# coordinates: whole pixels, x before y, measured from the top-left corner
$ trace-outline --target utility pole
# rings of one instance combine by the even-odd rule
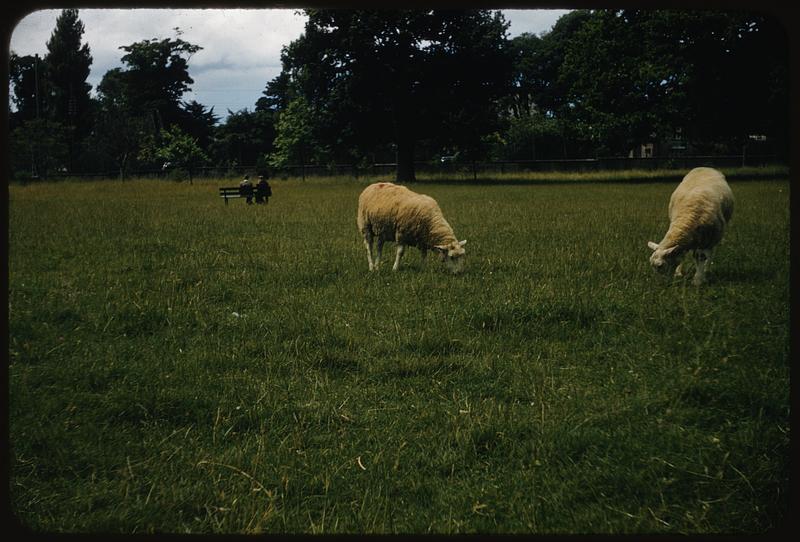
[[[36,118],[38,122],[40,116],[39,93],[39,84],[38,69],[39,55],[35,53],[34,60],[34,72],[35,86],[34,90],[36,110]],[[38,174],[36,160],[35,143],[32,143],[31,148],[31,156],[32,178],[38,178]]]
[[[39,86],[38,69],[39,55],[35,53],[34,62],[35,89],[34,89],[36,109],[36,117],[38,121],[40,115],[39,96]]]

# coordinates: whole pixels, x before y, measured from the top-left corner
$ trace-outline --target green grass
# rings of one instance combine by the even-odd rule
[[[179,183],[148,181],[11,185],[9,192],[9,347],[10,501],[17,518],[34,531],[134,533],[759,533],[785,525],[789,503],[789,182],[785,179],[731,182],[737,201],[734,220],[716,254],[707,285],[698,289],[685,281],[663,282],[649,269],[647,240],[658,241],[667,229],[666,204],[675,183],[516,185],[423,184],[415,187],[437,198],[458,237],[467,239],[467,272],[452,277],[433,259],[422,269],[416,249],[407,250],[400,273],[390,272],[391,244],[382,269],[371,275],[355,224],[356,199],[367,180],[273,181],[274,197],[266,208],[219,200],[216,182]]]
[[[422,173],[417,176],[420,182],[478,182],[486,184],[511,183],[529,184],[587,182],[634,182],[673,181],[677,182],[688,172],[684,169],[644,169],[610,170],[563,171],[553,170],[530,171],[488,172],[479,170],[474,172],[468,163],[451,172],[438,172]],[[747,166],[724,169],[727,179],[740,179],[773,178],[784,179],[788,177],[788,167],[777,164],[765,166]]]

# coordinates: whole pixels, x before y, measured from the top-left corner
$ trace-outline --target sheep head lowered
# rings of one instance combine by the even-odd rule
[[[456,273],[463,271],[465,264],[465,241],[458,240],[435,200],[427,195],[415,193],[406,187],[386,182],[378,182],[370,185],[363,190],[359,197],[356,221],[364,240],[370,271],[376,270],[380,264],[382,247],[385,242],[394,242],[396,246],[396,256],[392,270],[398,271],[401,258],[407,246],[419,248],[423,265],[430,250],[440,255],[442,261],[451,272]]]
[[[731,220],[734,206],[733,194],[723,174],[714,168],[699,167],[691,170],[673,192],[670,198],[668,212],[670,222],[669,229],[659,244],[649,240],[648,246],[653,252],[650,256],[650,263],[655,270],[667,276],[682,276],[682,258],[688,253],[692,253],[696,263],[696,270],[692,282],[696,285],[702,284],[715,247],[721,240],[727,223]]]
[[[464,245],[466,244],[466,240],[455,242],[453,242],[446,245],[438,245],[431,248],[440,255],[441,259],[449,270],[455,274],[460,273],[463,271],[465,264],[465,252]]]
[[[678,251],[678,247],[675,245],[664,249],[660,248],[658,244],[652,241],[648,241],[648,247],[653,250],[649,260],[651,265],[655,271],[667,277],[672,276],[683,254]]]

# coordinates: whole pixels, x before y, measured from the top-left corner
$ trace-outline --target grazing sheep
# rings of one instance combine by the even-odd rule
[[[648,246],[653,250],[650,260],[651,265],[658,271],[668,276],[675,270],[675,276],[682,276],[680,261],[688,251],[693,251],[696,264],[696,270],[692,281],[695,286],[704,283],[706,270],[710,263],[713,249],[722,238],[726,224],[730,221],[733,213],[734,200],[732,192],[722,173],[712,168],[700,167],[692,170],[687,174],[672,194],[669,205],[669,229],[660,243],[648,242]]]
[[[397,246],[393,270],[398,271],[401,257],[407,245],[419,247],[424,264],[428,249],[438,252],[450,271],[456,273],[463,270],[465,259],[464,241],[458,241],[435,200],[427,195],[418,194],[405,187],[386,182],[371,184],[359,195],[357,218],[358,229],[364,237],[370,271],[377,270],[381,256],[383,243],[387,241],[395,242]],[[377,240],[377,254],[373,256],[373,243]]]

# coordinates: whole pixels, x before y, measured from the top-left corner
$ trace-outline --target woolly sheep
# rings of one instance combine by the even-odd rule
[[[733,194],[722,173],[712,168],[700,167],[691,170],[684,178],[671,195],[668,214],[670,222],[669,229],[660,243],[649,241],[648,245],[653,251],[650,257],[650,262],[654,269],[668,276],[675,270],[675,276],[682,276],[681,259],[688,252],[692,250],[696,264],[696,270],[692,281],[695,286],[704,283],[706,271],[710,263],[713,249],[722,239],[725,227],[732,217],[734,202]]]
[[[429,249],[439,253],[449,270],[454,273],[462,272],[465,261],[465,240],[458,241],[435,200],[429,196],[416,193],[405,187],[386,182],[381,182],[370,185],[362,191],[358,201],[357,226],[364,239],[370,271],[377,270],[381,257],[383,242],[390,241],[396,243],[396,254],[393,270],[398,270],[402,255],[406,246],[415,246],[420,249],[423,265]],[[373,241],[377,241],[377,253],[373,254]]]

